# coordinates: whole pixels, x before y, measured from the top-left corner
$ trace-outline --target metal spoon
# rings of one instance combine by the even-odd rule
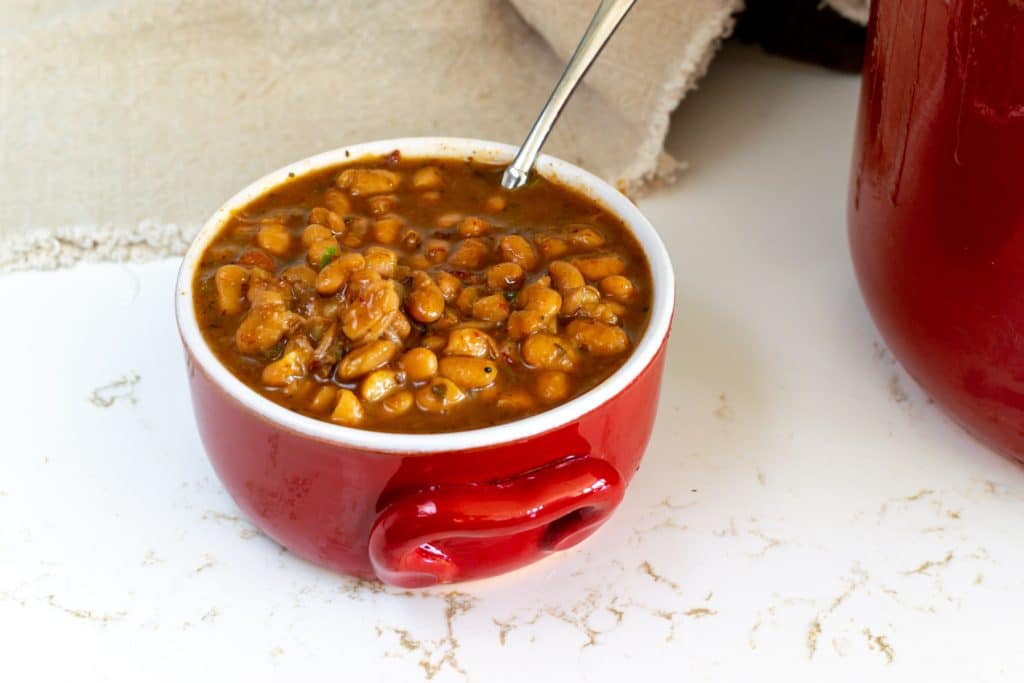
[[[622,20],[632,7],[636,0],[602,0],[588,27],[560,78],[512,162],[502,176],[502,187],[510,190],[520,188],[526,183],[541,148],[569,98]]]

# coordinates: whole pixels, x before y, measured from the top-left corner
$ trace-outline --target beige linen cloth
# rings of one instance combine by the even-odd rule
[[[0,15],[0,271],[65,266],[80,260],[132,260],[180,254],[206,217],[236,190],[272,169],[320,151],[371,139],[423,135],[467,136],[518,143],[529,126],[597,5],[594,0],[4,0]],[[683,164],[661,150],[671,112],[703,73],[722,38],[728,35],[743,0],[639,0],[567,109],[545,150],[581,165],[633,192],[656,180],[670,181]],[[851,17],[867,0],[834,0]]]

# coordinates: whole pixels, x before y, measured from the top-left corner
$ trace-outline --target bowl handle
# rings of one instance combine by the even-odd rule
[[[470,567],[461,567],[457,542],[450,551],[444,548],[447,539],[496,539],[545,527],[539,542],[539,553],[544,554],[573,546],[594,531],[617,506],[624,494],[624,483],[618,471],[608,462],[587,456],[571,456],[565,459],[501,480],[484,483],[438,485],[409,494],[391,503],[377,517],[369,536],[369,555],[376,574],[383,581],[400,587],[420,587],[474,578]]]

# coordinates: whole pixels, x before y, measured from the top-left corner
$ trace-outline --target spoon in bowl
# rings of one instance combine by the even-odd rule
[[[636,0],[602,0],[560,78],[512,162],[505,170],[502,179],[502,186],[509,190],[520,188],[526,183],[540,150],[568,100],[606,43],[634,4]]]

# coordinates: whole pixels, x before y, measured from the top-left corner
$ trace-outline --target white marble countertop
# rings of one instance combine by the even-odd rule
[[[0,278],[3,443],[0,458],[0,678],[11,681],[301,680],[305,674],[341,681],[748,680],[1019,681],[1024,661],[1020,638],[1024,614],[1024,469],[977,446],[920,393],[881,347],[856,290],[845,246],[844,195],[858,80],[730,49],[675,121],[669,148],[694,163],[682,183],[640,204],[664,235],[677,268],[680,297],[656,431],[647,457],[616,516],[584,545],[505,578],[408,594],[328,573],[284,552],[243,519],[209,468],[194,426],[170,303],[176,263],[83,266],[63,272],[19,274]]]

